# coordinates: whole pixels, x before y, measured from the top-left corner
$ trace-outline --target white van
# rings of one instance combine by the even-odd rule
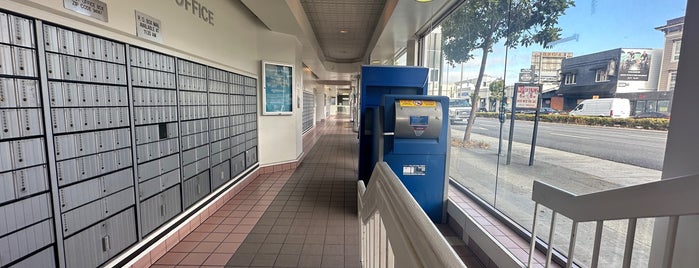
[[[605,98],[601,99],[587,99],[578,104],[569,114],[572,116],[597,116],[619,118],[628,118],[630,114],[630,103],[628,99],[616,98]]]

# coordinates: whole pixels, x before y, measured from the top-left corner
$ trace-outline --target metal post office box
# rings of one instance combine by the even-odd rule
[[[138,177],[139,181],[143,181],[157,176],[160,175],[160,162],[157,160],[153,161],[152,161],[141,164],[138,169]]]
[[[84,57],[86,58],[90,56],[89,51],[89,45],[88,36],[85,35],[77,32],[72,32],[73,38],[73,44],[75,56]]]
[[[149,157],[152,159],[158,158],[160,155],[160,143],[158,142],[153,142],[148,144],[149,148],[148,149]]]
[[[159,134],[159,125],[149,125],[147,129],[149,138],[149,141],[157,141],[160,139]]]
[[[157,156],[155,157],[161,157],[170,154],[170,147],[169,149],[170,144],[169,144],[168,140],[161,140],[158,142],[159,151]]]
[[[216,165],[222,162],[221,156],[220,152],[212,152],[210,159],[211,165]]]
[[[54,247],[52,246],[43,250],[38,253],[34,254],[19,262],[12,267],[35,267],[56,268],[56,263],[54,253]]]
[[[31,195],[48,190],[48,178],[47,169],[46,165],[37,166],[25,169],[17,170],[13,172],[14,176],[14,183],[16,198],[19,198]]]
[[[76,65],[75,58],[71,56],[63,55],[61,55],[60,61],[61,65],[62,75],[62,79],[69,80],[76,80]]]
[[[170,154],[175,153],[179,151],[179,143],[177,138],[173,138],[173,139],[168,140],[169,144]]]
[[[14,181],[13,172],[4,172],[6,173],[0,173],[0,185],[3,185],[0,188],[0,203],[4,203],[11,200],[15,200],[15,192],[13,187],[8,187],[9,185],[13,185]],[[0,169],[3,172],[5,171],[3,167],[1,167],[5,164],[0,163]],[[11,164],[4,168],[11,169]],[[11,163],[8,158],[7,163]],[[0,226],[2,226],[3,222],[0,222]],[[4,160],[0,160],[0,162],[5,162]],[[2,232],[0,232],[0,235],[2,235]]]
[[[94,130],[96,129],[95,120],[95,114],[94,110],[100,108],[78,108],[77,111],[80,115],[80,118],[81,130]]]
[[[102,196],[110,195],[111,194],[120,191],[129,187],[133,186],[133,180],[132,173],[131,169],[126,169],[121,171],[107,175],[101,178],[101,187]]]
[[[88,82],[92,80],[91,74],[90,73],[90,60],[86,59],[79,58],[75,58],[76,66],[76,80]]]
[[[114,82],[118,84],[126,85],[127,81],[126,68],[124,65],[114,65],[115,67],[115,77]]]
[[[53,234],[51,220],[44,220],[42,222],[4,237],[0,238],[0,250],[3,254],[2,265],[6,265],[26,256],[35,251],[53,243]]]
[[[196,162],[188,164],[182,166],[182,175],[185,180],[190,178],[196,175],[197,173],[197,166]]]
[[[30,47],[34,47],[34,29],[32,21],[28,19],[12,15],[8,15],[8,20],[10,28],[10,39],[12,44],[20,46]]]
[[[39,135],[43,134],[43,127],[41,117],[41,113],[40,109],[20,109],[16,111],[18,111],[20,126],[20,133],[22,137],[27,137]]]
[[[114,61],[114,57],[113,52],[114,54],[114,50],[113,46],[114,46],[113,42],[107,40],[103,40],[102,43],[102,58],[103,60],[112,62]]]
[[[51,109],[51,118],[52,126],[54,134],[62,133],[67,131],[66,126],[66,122],[64,110],[59,108],[57,109]],[[2,111],[0,111],[0,120],[2,120]]]
[[[180,166],[179,159],[179,155],[175,154],[168,156],[161,159],[160,160],[161,174],[165,173],[178,168]]]
[[[38,92],[38,81],[34,80],[20,79],[16,79],[15,83],[17,102],[20,107],[39,107],[40,105],[39,97]]]
[[[100,153],[96,155],[95,155],[97,163],[97,174],[104,174],[115,170],[116,168],[116,153],[114,152],[103,152],[105,153]]]
[[[78,93],[79,101],[79,106],[84,107],[90,107],[94,106],[94,90],[92,89],[92,85],[86,84],[77,84]]]
[[[95,126],[99,129],[104,128],[109,126],[108,120],[109,121],[108,115],[108,111],[105,109],[93,109],[95,116]]]
[[[142,230],[144,236],[152,231],[160,225],[164,221],[161,214],[164,214],[162,195],[158,195],[147,199],[143,200],[139,205],[141,209],[140,226]]]
[[[136,126],[135,130],[136,138],[136,144],[141,144],[146,143],[149,141],[148,136],[148,126]]]
[[[94,134],[95,133],[89,132],[85,133],[82,133],[74,135],[77,152],[78,156],[88,155],[89,154],[93,154],[97,152],[96,144]]]
[[[79,101],[79,94],[77,84],[73,83],[63,83],[62,85],[63,93],[63,97],[65,106],[70,107],[78,107],[80,102]]]
[[[74,41],[73,32],[69,30],[58,28],[57,29],[59,46],[58,48],[58,52],[65,54],[74,55]]]
[[[47,73],[49,79],[63,79],[62,66],[62,56],[58,54],[50,53],[46,53]],[[0,44],[0,73],[6,73],[3,70],[4,66],[13,66],[11,65],[6,65],[4,57],[4,46]]]
[[[139,183],[139,200],[143,200],[152,196],[160,192],[162,183],[161,182],[161,178],[159,177],[155,177],[157,178],[150,179],[143,182]]]
[[[87,60],[88,64],[89,71],[91,75],[90,79],[85,81],[88,81],[100,83],[104,82],[105,72],[104,62],[92,60]]]
[[[13,75],[14,75],[14,68],[12,56],[12,47],[8,45],[0,44],[0,74]]]
[[[136,148],[137,156],[136,154],[137,159],[137,163],[142,163],[151,160],[150,156],[149,151],[148,152],[149,146],[146,144],[142,144],[144,145],[137,145]]]
[[[145,123],[145,119],[143,114],[144,108],[145,107],[140,107],[136,106],[138,107],[134,107],[134,123],[137,125],[143,124]]]
[[[183,164],[187,164],[195,162],[197,159],[197,153],[196,149],[189,149],[191,150],[183,151],[182,154],[182,162]]]
[[[136,56],[137,62],[137,66],[141,67],[145,67],[146,55],[147,52],[144,50],[138,49],[136,50],[137,54],[137,58]]]
[[[63,232],[65,236],[69,236],[73,234],[77,231],[103,219],[104,218],[103,207],[103,200],[96,200],[87,204],[72,210],[66,212],[61,215],[62,221]]]
[[[128,107],[120,107],[119,109],[118,107],[119,117],[119,125],[120,127],[124,127],[129,126],[130,122],[129,115]]]
[[[104,93],[104,97],[106,100],[107,106],[114,106],[123,105],[118,102],[118,91],[112,86],[101,86],[103,89]]]
[[[56,27],[49,25],[43,25],[44,47],[46,51],[54,52],[58,52],[59,50],[58,34],[58,30]],[[2,16],[7,16],[3,14],[2,14]],[[2,42],[6,42],[8,41],[4,41]]]
[[[119,126],[118,121],[119,119],[118,108],[105,108],[107,109],[103,109],[107,114],[107,121],[108,125],[106,125],[110,128],[117,127]],[[138,108],[142,111],[144,109],[140,108]],[[143,120],[143,118],[140,119]]]
[[[65,184],[77,181],[77,170],[76,159],[69,159],[71,160],[58,161],[56,164],[56,173],[59,184],[59,186],[65,185]]]
[[[90,36],[88,41],[89,45],[89,50],[90,58],[100,60],[104,60],[102,57],[102,52],[101,54],[102,48],[103,40],[99,38],[93,37]]]
[[[0,133],[0,139],[3,139],[19,137],[21,135],[18,111],[14,109],[2,109],[0,112],[0,127],[3,129]]]
[[[82,156],[84,157],[76,158],[77,180],[80,181],[84,180],[93,176],[95,172],[94,167],[96,164],[92,156]]]
[[[116,134],[114,135],[115,147],[116,148],[122,148],[127,147],[131,145],[131,139],[130,130],[128,129],[119,129],[115,130]]]
[[[37,67],[35,55],[35,50],[31,49],[19,47],[13,47],[13,58],[14,74],[22,76],[37,76]]]
[[[54,143],[56,159],[61,160],[75,157],[77,156],[76,149],[77,147],[75,142],[74,135],[58,135],[54,137]]]
[[[106,86],[98,85],[92,85],[94,104],[96,106],[103,106],[101,107],[107,106],[111,106],[111,104],[107,98],[106,94],[107,94]]]
[[[112,87],[117,94],[115,95],[117,98],[117,102],[119,106],[124,106],[128,105],[128,91],[127,87],[123,86],[114,86]]]
[[[108,131],[104,131],[96,132],[95,135],[97,146],[98,151],[101,152],[110,151],[116,149],[114,141],[114,136],[115,130],[106,130]]]
[[[102,64],[104,68],[103,74],[103,78],[102,80],[106,83],[114,83],[115,79],[115,68],[114,68],[116,65],[110,63],[104,62]]]
[[[134,105],[138,106],[141,105],[145,105],[144,93],[144,89],[135,87],[133,87],[133,91],[132,96]]]
[[[132,161],[131,150],[128,148],[124,148],[126,149],[121,149],[117,151],[117,169],[119,169],[130,166],[132,165]]]
[[[132,67],[131,72],[131,78],[132,86],[142,86],[142,84],[140,82],[140,69],[136,67]]]
[[[14,79],[8,78],[0,78],[0,107],[9,108],[13,108],[18,106]]]
[[[179,183],[180,183],[180,174],[179,169],[175,169],[173,170],[168,172],[164,174],[160,177],[161,185],[162,189],[166,189]]]
[[[12,153],[13,167],[15,169],[27,167],[45,163],[45,153],[43,141],[43,138],[37,138],[33,139],[30,139],[14,141],[10,143]]]
[[[50,81],[48,84],[48,89],[50,104],[51,107],[60,107],[64,106],[63,95],[62,83],[58,82]],[[3,86],[2,83],[3,80],[0,80],[0,95],[3,94],[2,89]]]
[[[98,199],[102,197],[102,190],[100,178],[96,178],[61,188],[59,191],[59,197],[61,209],[63,211],[68,211]]]
[[[125,62],[126,57],[125,56],[125,46],[122,44],[116,43],[112,43],[113,53],[114,60],[115,62],[124,64]]]

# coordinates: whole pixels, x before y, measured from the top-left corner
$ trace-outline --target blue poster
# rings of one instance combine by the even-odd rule
[[[291,66],[273,64],[269,63],[264,63],[265,95],[264,112],[268,114],[284,114],[282,113],[290,114],[292,111],[292,78],[293,72]]]

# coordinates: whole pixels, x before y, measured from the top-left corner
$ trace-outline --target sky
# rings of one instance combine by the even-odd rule
[[[531,61],[531,53],[535,51],[550,51],[573,52],[573,57],[618,48],[663,48],[664,40],[664,34],[654,28],[665,25],[667,20],[685,15],[686,0],[576,0],[575,6],[566,10],[566,14],[559,17],[559,27],[563,29],[560,38],[566,38],[575,34],[579,34],[579,40],[562,43],[548,49],[543,49],[539,44],[524,48],[509,49],[507,59],[507,67],[506,84],[510,85],[517,82],[519,70],[530,67]],[[495,77],[503,77],[505,73],[505,48],[502,42],[493,46],[493,52],[489,54],[485,74]],[[476,51],[474,59],[463,64],[463,78],[468,79],[477,77],[481,59],[480,51]],[[448,78],[449,83],[460,80],[461,74],[461,63],[453,67],[447,65],[444,72],[449,74]],[[447,83],[447,78],[443,75],[443,80]]]

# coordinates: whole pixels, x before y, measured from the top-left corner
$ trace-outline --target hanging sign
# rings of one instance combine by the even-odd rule
[[[65,8],[84,15],[106,22],[108,21],[108,12],[106,3],[98,0],[64,0],[64,6]]]
[[[136,29],[137,36],[155,42],[162,43],[162,26],[160,20],[157,19],[142,13],[138,11],[135,11]]]

